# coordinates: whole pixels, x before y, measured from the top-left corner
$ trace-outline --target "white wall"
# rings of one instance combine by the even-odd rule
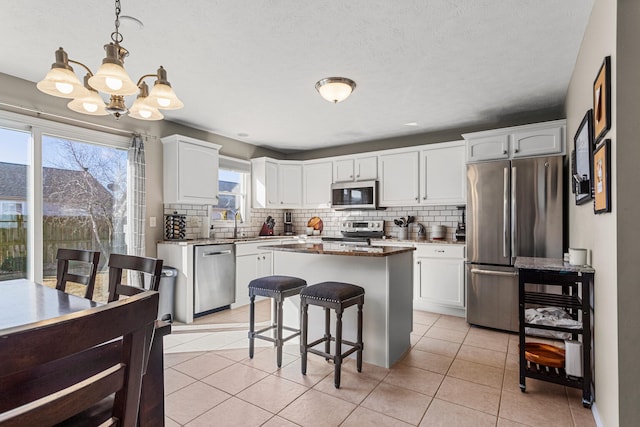
[[[612,180],[612,213],[594,215],[592,203],[576,206],[571,196],[568,205],[569,235],[569,246],[587,248],[591,251],[591,264],[596,269],[594,299],[594,329],[595,411],[604,426],[614,426],[621,425],[619,416],[618,309],[618,281],[617,262],[618,252],[616,232],[617,226],[617,203],[619,195],[616,191],[618,178],[616,156],[620,144],[625,144],[616,137],[617,120],[616,95],[617,91],[616,70],[617,57],[616,48],[617,0],[596,0],[582,43],[566,98],[567,133],[569,151],[574,149],[573,137],[586,111],[593,107],[592,92],[593,82],[605,56],[611,55],[612,63],[612,128],[605,137],[612,140],[612,168],[610,176]]]
[[[617,171],[617,202],[615,206],[617,222],[617,289],[618,311],[618,363],[619,393],[619,426],[638,425],[640,421],[640,368],[637,357],[640,353],[640,322],[638,318],[640,295],[640,281],[638,277],[638,242],[640,242],[640,229],[638,223],[640,208],[640,192],[637,187],[640,182],[640,122],[639,118],[640,108],[640,51],[637,44],[640,39],[640,2],[636,0],[618,0],[617,14],[616,77],[616,142],[615,160]]]

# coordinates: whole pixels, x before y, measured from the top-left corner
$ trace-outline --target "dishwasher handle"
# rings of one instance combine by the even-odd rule
[[[204,257],[211,256],[224,255],[231,254],[232,251],[230,250],[225,250],[223,251],[217,251],[209,252],[205,252],[201,255]]]

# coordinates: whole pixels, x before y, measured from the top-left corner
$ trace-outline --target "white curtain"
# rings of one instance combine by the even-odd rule
[[[146,206],[145,193],[146,195],[145,174],[145,159],[143,138],[139,135],[134,135],[128,150],[127,199],[127,253],[130,255],[145,256],[145,228]]]

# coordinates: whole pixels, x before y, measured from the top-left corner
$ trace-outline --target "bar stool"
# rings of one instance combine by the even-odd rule
[[[298,295],[307,285],[306,281],[295,277],[274,275],[255,279],[248,284],[250,301],[249,347],[249,355],[252,359],[254,355],[254,339],[256,338],[265,340],[274,343],[277,349],[277,366],[281,368],[282,360],[282,349],[283,343],[290,339],[300,335],[300,329],[291,328],[283,325],[283,303],[286,298],[294,295]],[[263,296],[275,299],[274,316],[275,322],[268,326],[255,332],[255,296]],[[261,334],[272,329],[276,329],[276,339]],[[283,339],[283,329],[295,332]]]
[[[300,293],[301,300],[302,334],[300,347],[301,351],[302,374],[306,376],[307,364],[307,353],[310,352],[322,356],[327,360],[334,360],[334,388],[340,388],[341,363],[343,359],[353,353],[357,351],[357,371],[362,372],[362,353],[363,347],[362,336],[363,316],[362,312],[365,290],[361,286],[339,282],[323,282],[304,288]],[[323,337],[308,344],[308,305],[315,305],[323,307],[325,312],[325,333]],[[353,343],[342,339],[342,316],[344,309],[357,304],[358,309],[357,322],[357,342]],[[335,310],[337,319],[336,326],[335,338],[330,335],[330,309]],[[325,342],[325,351],[318,350],[311,347]],[[330,342],[335,341],[335,355],[330,354]],[[342,354],[342,343],[352,347]]]

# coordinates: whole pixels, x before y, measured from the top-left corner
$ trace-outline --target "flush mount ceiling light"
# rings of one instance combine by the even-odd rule
[[[67,105],[72,110],[80,113],[92,115],[106,115],[110,113],[117,118],[128,113],[130,117],[142,120],[162,120],[163,116],[158,109],[178,109],[183,107],[183,103],[178,99],[167,79],[166,71],[161,65],[155,74],[146,74],[139,78],[137,83],[133,82],[124,69],[124,58],[130,53],[120,44],[124,39],[119,31],[121,6],[119,0],[115,0],[115,30],[111,35],[112,42],[104,46],[106,56],[95,75],[86,65],[70,59],[61,46],[55,53],[56,61],[43,80],[36,85],[39,90],[53,96],[73,99]],[[69,63],[77,64],[87,71],[83,84],[75,74]],[[124,96],[139,94],[130,109],[126,107]],[[157,77],[150,92],[144,79],[150,77]],[[110,96],[110,101],[107,105],[98,92],[102,92]]]
[[[330,77],[322,79],[315,84],[315,88],[323,98],[330,102],[337,103],[346,99],[356,87],[356,83],[350,79],[342,77]]]

